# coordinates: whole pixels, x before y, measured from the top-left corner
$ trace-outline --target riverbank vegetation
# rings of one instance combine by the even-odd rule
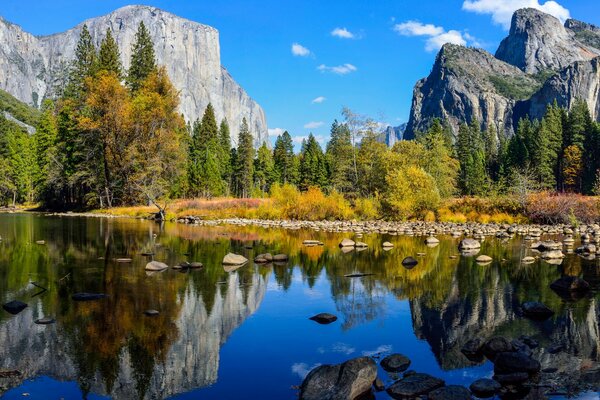
[[[251,128],[245,121],[232,132],[227,120],[218,121],[211,103],[206,107],[203,118],[187,125],[177,110],[179,98],[163,67],[156,65],[153,46],[145,26],[140,24],[132,50],[131,67],[127,70],[121,65],[119,50],[109,29],[97,50],[86,27],[83,28],[67,84],[57,101],[45,101],[40,112],[26,113],[26,109],[0,97],[6,111],[21,114],[36,127],[35,133],[0,114],[0,204],[37,203],[44,209],[93,210],[139,215],[158,208],[161,216],[178,217],[186,213],[211,218],[246,217],[273,219],[416,219],[446,221],[510,222],[528,220],[535,222],[587,222],[599,219],[598,199],[582,195],[600,195],[600,125],[593,121],[586,103],[578,100],[568,111],[553,103],[540,121],[522,118],[513,136],[507,138],[492,127],[483,130],[477,121],[459,126],[456,136],[445,122],[434,118],[426,131],[418,133],[415,140],[398,141],[391,149],[381,142],[382,124],[345,108],[342,113],[343,120],[332,122],[329,142],[323,147],[311,133],[302,143],[296,154],[292,137],[287,131],[277,137],[273,147],[266,143],[256,143]],[[168,199],[195,199],[174,201]]]

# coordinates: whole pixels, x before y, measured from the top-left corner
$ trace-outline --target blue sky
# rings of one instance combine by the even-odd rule
[[[276,128],[287,129],[298,142],[311,131],[324,143],[327,138],[330,125],[334,118],[340,119],[341,108],[346,105],[355,111],[393,125],[408,121],[414,82],[428,74],[439,46],[445,41],[453,41],[483,48],[493,53],[506,33],[512,11],[523,6],[537,6],[562,18],[568,16],[600,25],[600,4],[595,0],[562,0],[558,2],[539,0],[421,0],[233,0],[229,1],[181,0],[144,0],[136,3],[152,5],[189,19],[215,27],[220,31],[222,63],[234,77],[265,110],[269,126],[275,134]],[[0,0],[0,15],[35,34],[46,34],[67,30],[87,18],[105,14],[119,7],[137,2],[129,0]]]

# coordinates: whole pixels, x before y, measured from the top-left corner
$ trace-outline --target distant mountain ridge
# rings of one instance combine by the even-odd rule
[[[67,31],[46,36],[35,36],[26,32],[18,26],[0,17],[0,87],[24,103],[39,107],[45,98],[54,98],[66,82],[68,66],[73,58],[82,27],[86,23],[98,48],[107,29],[111,29],[119,47],[123,64],[128,69],[131,53],[131,48],[139,23],[143,21],[149,31],[154,44],[158,64],[165,66],[174,85],[180,92],[180,111],[189,122],[201,118],[209,101],[214,106],[217,119],[227,118],[234,138],[244,116],[247,120],[257,145],[268,139],[266,118],[263,110],[233,79],[226,69],[221,66],[219,38],[219,32],[212,27],[181,18],[154,7],[144,6],[126,6],[104,16],[89,19]]]
[[[513,134],[518,119],[527,115],[534,118],[542,118],[547,104],[557,101],[560,106],[568,108],[579,98],[586,101],[595,120],[600,120],[600,69],[600,28],[587,23],[571,19],[567,20],[564,25],[557,19],[536,9],[526,8],[514,12],[509,34],[500,44],[494,56],[484,50],[448,44],[444,45],[438,54],[431,72],[428,77],[417,82],[414,89],[410,116],[404,137],[408,139],[414,138],[417,132],[426,130],[433,118],[446,119],[456,134],[460,124],[474,119],[481,124],[482,130],[491,125],[501,134],[508,136]]]

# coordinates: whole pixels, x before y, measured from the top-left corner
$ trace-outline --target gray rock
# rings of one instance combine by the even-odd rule
[[[428,396],[428,400],[472,400],[471,392],[463,386],[455,385],[448,385],[450,386],[445,386],[430,392]]]
[[[222,264],[225,265],[231,265],[235,266],[244,264],[248,262],[248,259],[241,255],[236,254],[232,253],[228,253],[223,259]]]
[[[155,317],[153,316],[157,316],[161,313],[159,311],[152,309],[148,309],[150,310],[145,310],[144,313],[146,316]]]
[[[466,238],[460,241],[458,249],[459,248],[460,251],[471,250],[475,250],[480,248],[481,246],[480,242],[474,239],[470,238]]]
[[[122,62],[125,69],[129,67],[132,46],[139,23],[144,22],[153,41],[157,63],[166,67],[169,77],[180,94],[180,110],[188,122],[201,118],[209,102],[214,106],[217,121],[227,118],[232,131],[237,131],[243,118],[247,119],[257,147],[268,138],[267,125],[264,111],[233,79],[221,63],[218,31],[214,28],[181,18],[157,8],[148,6],[127,6],[118,9],[107,15],[85,21],[95,44],[99,46],[107,28],[111,28],[114,37],[119,47]],[[0,35],[5,45],[0,50],[0,87],[25,103],[40,107],[44,98],[54,98],[66,82],[68,65],[74,59],[76,47],[83,23],[68,31],[47,36],[35,36],[24,31],[19,26],[0,19]]]
[[[339,247],[353,247],[355,246],[355,242],[353,240],[345,238],[340,242]]]
[[[565,257],[561,250],[552,250],[550,251],[546,251],[542,253],[540,257],[545,260],[554,260],[561,259]]]
[[[309,318],[309,319],[319,323],[320,324],[329,324],[336,321],[338,317],[334,315],[329,313],[320,313],[318,314],[313,316]]]
[[[380,363],[381,366],[385,371],[397,373],[405,371],[410,366],[411,362],[407,357],[401,354],[392,354],[385,357]]]
[[[430,236],[426,238],[425,241],[426,244],[438,244],[441,242],[436,237]]]
[[[17,300],[13,300],[4,304],[2,306],[5,311],[13,315],[17,315],[18,314],[26,308],[27,308],[27,304]]]
[[[342,400],[346,399],[351,400],[356,399],[370,391],[374,382],[377,377],[377,367],[374,361],[368,357],[361,357],[336,365],[323,365],[311,370],[302,383],[299,396],[300,400]]]
[[[488,398],[492,397],[501,389],[501,385],[496,381],[492,379],[482,378],[484,379],[479,379],[475,381],[470,385],[470,389],[477,397],[482,398]]]
[[[382,246],[385,248],[392,248],[395,246],[390,242],[387,241],[382,244]]]
[[[289,258],[286,254],[278,254],[274,256],[272,258],[274,262],[286,262],[290,259]]]
[[[413,398],[421,395],[425,395],[445,385],[444,381],[424,373],[417,373],[406,376],[392,384],[386,391],[393,399],[400,399]]]
[[[158,261],[150,261],[152,262],[147,263],[145,267],[146,272],[147,271],[162,271],[167,269],[170,267],[166,264]]]
[[[486,255],[480,255],[476,258],[476,262],[479,264],[484,264],[482,265],[490,264],[493,260],[492,258]]]

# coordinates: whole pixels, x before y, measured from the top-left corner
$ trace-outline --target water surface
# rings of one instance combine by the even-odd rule
[[[392,352],[402,352],[412,360],[411,369],[441,377],[449,384],[469,385],[473,380],[494,374],[491,362],[471,363],[459,350],[471,338],[502,335],[512,339],[527,334],[541,343],[535,354],[545,368],[558,367],[556,389],[561,393],[600,376],[599,306],[596,293],[600,285],[600,264],[570,254],[559,266],[540,261],[524,266],[519,260],[532,253],[520,235],[510,240],[487,238],[480,253],[494,257],[492,265],[478,266],[472,257],[457,256],[458,239],[440,236],[441,244],[428,248],[419,237],[368,234],[361,240],[369,244],[368,250],[345,253],[336,246],[347,234],[229,226],[203,227],[169,223],[162,226],[150,221],[13,214],[0,214],[0,301],[21,300],[30,306],[15,317],[0,309],[0,370],[19,370],[23,376],[0,380],[0,392],[6,398],[116,398],[230,399],[235,398],[295,399],[303,376],[316,365],[339,362],[365,354],[378,358]],[[561,298],[548,288],[550,283],[565,274],[583,276],[595,289],[588,297],[574,301]],[[229,251],[251,258],[264,252],[289,254],[288,264],[259,266],[251,263],[227,273],[220,262]],[[205,268],[184,273],[172,270],[148,275],[143,268],[150,259],[143,252],[154,252],[154,259],[172,265],[185,261],[201,261]],[[526,300],[542,301],[557,313],[546,322],[533,322],[520,316],[519,305]],[[79,292],[106,292],[107,299],[82,303],[72,302],[70,295]],[[320,325],[307,318],[319,312],[331,312],[340,318],[334,324]],[[414,270],[401,267],[402,258],[424,252]],[[33,323],[44,315],[56,318],[56,324],[44,326]],[[320,239],[325,246],[309,247],[301,245],[304,239]],[[159,317],[148,318],[142,313],[149,308],[160,311]],[[380,244],[390,240],[396,247],[385,252]],[[547,348],[561,344],[564,350],[552,355]],[[373,274],[362,278],[343,277],[354,272]],[[389,384],[395,378],[380,370],[380,376]],[[115,262],[121,257],[132,257],[132,263]],[[386,393],[377,393],[378,400],[387,398]],[[593,392],[585,398],[599,398]]]

